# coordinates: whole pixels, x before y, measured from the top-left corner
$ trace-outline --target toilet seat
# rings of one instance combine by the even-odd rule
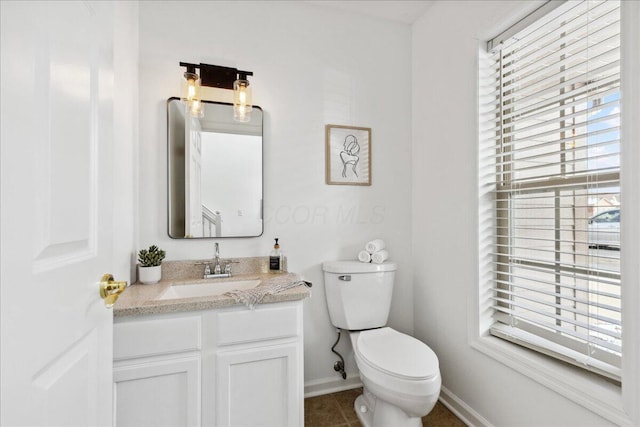
[[[396,378],[408,381],[422,381],[431,379],[439,375],[439,363],[436,355],[425,343],[387,327],[360,332],[357,339],[356,352],[362,361],[374,369]]]

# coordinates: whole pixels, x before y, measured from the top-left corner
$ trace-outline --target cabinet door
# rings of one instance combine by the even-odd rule
[[[300,362],[300,352],[298,342],[282,345],[250,348],[228,351],[219,351],[216,355],[217,366],[216,409],[217,427],[278,427],[303,425],[303,398]]]
[[[115,418],[117,427],[137,427],[150,426],[157,427],[200,426],[200,406],[201,388],[200,361],[199,357],[179,359],[159,361],[141,364],[116,366],[114,370],[114,386]]]

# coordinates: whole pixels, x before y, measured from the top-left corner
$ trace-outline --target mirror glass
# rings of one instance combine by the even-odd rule
[[[257,237],[263,233],[263,172],[262,131],[263,113],[261,107],[253,106],[249,122],[238,122],[233,120],[233,104],[203,101],[203,117],[193,117],[179,98],[170,98],[167,103],[168,116],[168,232],[170,237],[179,238]]]

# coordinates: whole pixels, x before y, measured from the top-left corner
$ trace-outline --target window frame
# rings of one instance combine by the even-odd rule
[[[477,191],[478,233],[476,237],[478,282],[473,285],[469,305],[473,310],[473,315],[469,317],[468,331],[469,345],[476,350],[492,358],[597,414],[619,425],[636,425],[640,423],[640,409],[636,403],[640,400],[640,343],[634,338],[640,336],[640,221],[630,221],[629,218],[640,218],[640,170],[635,165],[640,164],[640,143],[625,145],[621,153],[621,165],[620,190],[625,202],[624,234],[620,236],[624,250],[621,254],[621,273],[629,285],[624,288],[622,320],[625,326],[625,336],[631,337],[624,342],[621,374],[622,384],[618,385],[598,376],[495,337],[488,332],[493,321],[489,301],[486,297],[490,292],[487,267],[487,221],[484,213],[493,209],[493,201],[488,198],[483,188],[484,183],[479,181]],[[640,53],[633,41],[640,39],[640,2],[623,2],[621,6],[621,63],[622,123],[621,136],[626,140],[640,141],[640,124],[637,119],[640,115],[640,83],[624,76],[633,76],[640,67]],[[485,58],[486,44],[479,42],[477,63],[481,64]],[[478,120],[477,124],[479,148],[481,124]],[[478,83],[477,100],[482,97]],[[480,177],[479,163],[476,176]],[[477,147],[477,159],[481,155]]]

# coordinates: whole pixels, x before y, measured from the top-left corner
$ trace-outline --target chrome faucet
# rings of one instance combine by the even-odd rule
[[[221,274],[220,256],[219,249],[219,244],[217,241],[215,244],[214,260],[215,258],[214,274]]]
[[[224,272],[222,272],[222,266],[220,260],[219,243],[216,242],[214,248],[214,263],[213,274],[211,273],[211,269],[208,263],[205,266],[203,278],[205,279],[214,278],[231,277],[231,265],[229,262],[224,268]]]

